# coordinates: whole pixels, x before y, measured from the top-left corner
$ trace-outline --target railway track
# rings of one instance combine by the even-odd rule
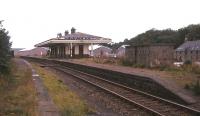
[[[180,104],[167,100],[152,95],[135,89],[107,80],[101,78],[96,76],[92,75],[76,70],[66,67],[62,66],[45,64],[43,63],[44,65],[42,66],[49,66],[55,69],[63,72],[67,74],[77,78],[83,81],[101,89],[129,103],[141,108],[142,109],[148,112],[153,115],[164,116],[198,116],[200,115],[200,111],[196,110]]]

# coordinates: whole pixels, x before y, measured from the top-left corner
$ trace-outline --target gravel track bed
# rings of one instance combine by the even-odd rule
[[[58,71],[50,67],[46,67],[46,69],[50,70],[58,75],[58,78],[64,82],[71,90],[75,92],[82,98],[86,101],[88,105],[96,110],[97,111],[88,115],[91,116],[122,116],[120,115],[127,116],[147,116],[150,114],[148,114],[137,107],[133,107],[133,105],[131,105],[118,98],[117,98],[112,95],[105,92],[100,89],[97,88],[78,79],[64,73],[60,71]]]
[[[164,115],[169,115],[178,116],[182,115],[183,116],[190,116],[191,114],[184,110],[180,108],[176,108],[178,107],[155,99],[153,98],[149,98],[143,95],[141,95],[137,93],[120,87],[115,85],[113,85],[109,83],[102,80],[97,80],[99,79],[94,78],[94,76],[84,75],[81,73],[75,72],[72,70],[70,70],[63,68],[60,70],[66,71],[71,74],[73,74],[82,77],[87,80],[94,83],[104,87],[117,93],[126,97],[127,98],[132,100],[143,105],[156,111]]]

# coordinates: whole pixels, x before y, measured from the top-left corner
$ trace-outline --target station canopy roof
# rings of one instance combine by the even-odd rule
[[[107,38],[99,37],[101,36],[96,36],[84,33],[79,32],[75,32],[75,33],[65,35],[65,36],[54,38],[48,40],[37,44],[36,43],[35,47],[47,47],[57,44],[61,44],[76,43],[90,44],[92,43],[94,44],[107,43],[111,42],[111,39]]]

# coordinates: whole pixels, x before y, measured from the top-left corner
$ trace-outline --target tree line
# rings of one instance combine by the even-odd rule
[[[11,58],[10,55],[11,47],[10,36],[8,34],[9,32],[3,27],[2,22],[1,20],[0,22],[0,75],[3,74],[9,73],[10,59]]]
[[[199,40],[200,38],[200,24],[196,24],[196,25],[193,24],[186,27],[181,28],[177,30],[167,29],[162,30],[158,30],[153,28],[154,29],[147,30],[147,31],[129,39],[130,40],[126,39],[122,42],[111,44],[102,44],[105,46],[109,47],[113,49],[116,49],[122,45],[131,45],[146,44],[163,43],[167,43],[174,44],[176,48],[182,44],[185,40],[186,39],[189,41]]]

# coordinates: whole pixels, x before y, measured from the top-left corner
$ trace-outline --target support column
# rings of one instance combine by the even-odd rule
[[[52,52],[53,50],[53,57],[55,57],[55,48],[54,46]]]
[[[71,42],[70,45],[70,57],[72,57],[72,47],[73,47]]]
[[[50,57],[52,57],[53,53],[53,47],[51,47],[50,51],[51,49],[50,53]]]
[[[55,55],[56,59],[58,55],[58,51],[56,45],[55,47]]]
[[[64,58],[64,50],[62,45],[61,47],[61,52],[62,50],[61,55],[61,57]]]
[[[59,47],[57,45],[57,57],[58,59],[60,55],[58,54],[60,54],[59,51]]]
[[[62,47],[63,51],[63,57],[65,57],[65,47],[64,46]]]
[[[93,58],[93,43],[91,43],[91,55]]]
[[[49,53],[49,57],[53,56],[52,55],[52,47],[49,47],[50,52]]]

